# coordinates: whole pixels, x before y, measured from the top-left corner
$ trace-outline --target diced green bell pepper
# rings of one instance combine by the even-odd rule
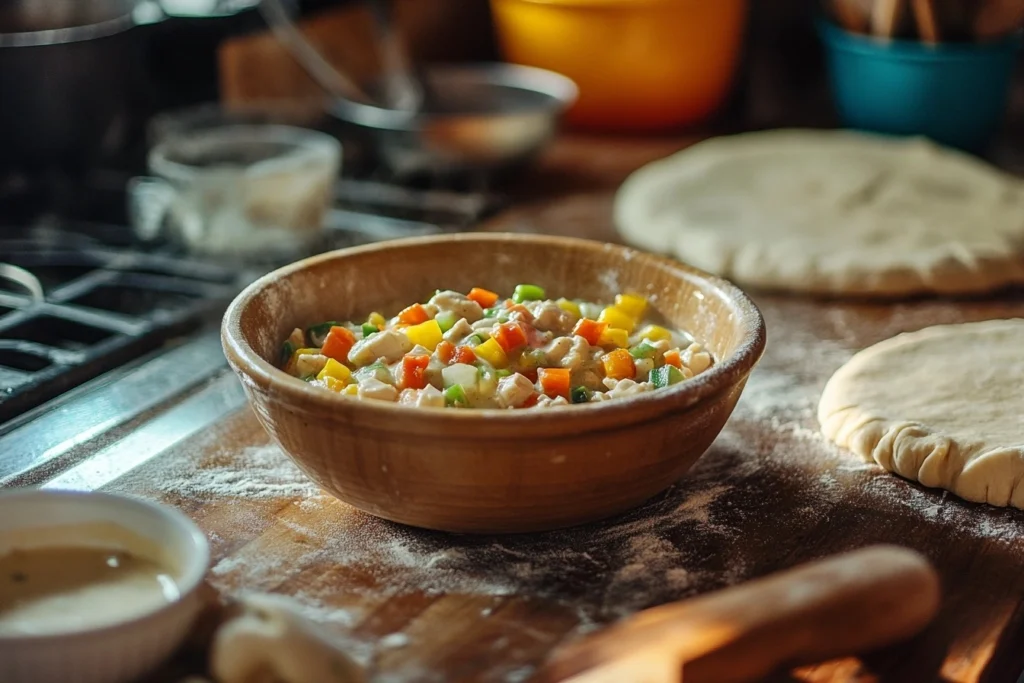
[[[526,284],[520,284],[515,287],[512,298],[514,302],[521,303],[528,301],[542,300],[546,298],[546,293],[544,289],[536,285]]]
[[[444,393],[446,405],[456,407],[465,406],[469,403],[465,392],[462,386],[458,384],[455,384],[445,390]]]
[[[287,365],[293,356],[296,349],[294,344],[290,341],[285,341],[282,346],[281,355],[281,360],[280,362],[282,366]]]
[[[362,330],[363,338],[368,338],[375,334],[377,334],[379,331],[376,326],[365,322],[362,326]]]
[[[641,341],[637,346],[633,347],[630,351],[630,355],[635,359],[645,359],[654,357],[657,351],[654,347],[645,341]]]
[[[580,386],[571,390],[571,403],[575,404],[586,403],[590,401],[590,391],[584,386]]]
[[[650,371],[650,380],[656,388],[663,388],[681,382],[685,379],[681,371],[677,368],[671,365],[666,365]]]

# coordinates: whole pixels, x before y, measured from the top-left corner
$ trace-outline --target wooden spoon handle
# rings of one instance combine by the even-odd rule
[[[701,598],[650,609],[556,657],[552,665],[550,680],[570,680],[574,683],[592,683],[628,680],[649,683],[738,683],[755,680],[784,665],[794,666],[865,651],[904,639],[920,631],[933,617],[939,606],[939,580],[927,561],[915,552],[892,546],[876,546],[812,563]]]
[[[902,18],[903,6],[903,0],[876,0],[871,16],[872,31],[876,36],[884,38],[891,38],[896,31]]]

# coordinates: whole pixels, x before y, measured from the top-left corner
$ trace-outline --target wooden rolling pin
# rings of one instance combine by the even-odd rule
[[[808,564],[700,598],[649,609],[554,656],[541,680],[577,683],[741,683],[758,679],[784,666],[794,667],[867,651],[908,638],[921,630],[935,616],[940,602],[939,577],[920,554],[894,546],[875,546]]]

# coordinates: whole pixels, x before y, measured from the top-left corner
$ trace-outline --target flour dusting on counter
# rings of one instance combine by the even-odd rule
[[[155,478],[154,483],[160,492],[200,496],[229,497],[254,499],[273,498],[306,498],[324,495],[323,491],[305,476],[281,451],[277,446],[272,445],[247,447],[235,455],[223,454],[223,461],[215,456],[209,466],[189,470],[177,476]]]

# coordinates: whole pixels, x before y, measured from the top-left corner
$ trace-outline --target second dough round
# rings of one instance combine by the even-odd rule
[[[835,373],[826,385],[819,403],[818,418],[825,437],[892,472],[931,487],[940,487],[970,501],[1024,508],[1024,320],[1016,319],[931,327],[892,338],[861,351]]]
[[[960,152],[946,150],[924,140],[901,140],[844,131],[780,130],[709,139],[638,170],[620,188],[614,207],[616,225],[626,241],[644,249],[669,253],[693,265],[750,286],[813,293],[895,296],[929,292],[970,294],[1024,281],[1024,182]]]

